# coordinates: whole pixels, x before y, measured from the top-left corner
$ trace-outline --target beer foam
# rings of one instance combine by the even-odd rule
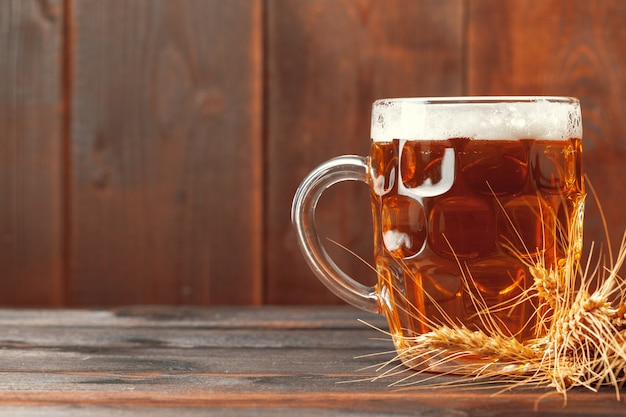
[[[491,140],[502,139],[506,140],[532,138],[536,139],[565,140],[571,138],[582,138],[582,119],[578,100],[573,98],[555,97],[452,97],[448,98],[422,98],[388,99],[377,100],[373,105],[372,114],[371,137],[373,141],[386,142],[396,139],[417,140],[442,140],[452,138],[466,138]]]

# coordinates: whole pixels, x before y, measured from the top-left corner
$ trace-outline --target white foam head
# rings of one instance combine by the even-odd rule
[[[528,138],[558,140],[565,140],[571,138],[582,138],[582,120],[579,102],[576,98],[558,97],[543,97],[471,97],[383,99],[374,102],[372,112],[371,138],[375,141],[386,142],[395,139],[420,140],[440,140],[454,138],[489,139],[521,139]]]

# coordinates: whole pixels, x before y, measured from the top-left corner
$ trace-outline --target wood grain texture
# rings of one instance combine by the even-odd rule
[[[426,387],[400,390],[387,386],[390,382],[408,376],[421,381],[432,376],[419,376],[406,371],[390,379],[364,380],[377,375],[373,365],[391,358],[390,354],[365,356],[390,349],[391,342],[379,339],[380,333],[358,322],[359,318],[384,327],[382,317],[343,307],[320,308],[304,307],[243,308],[223,307],[202,308],[144,307],[127,307],[109,310],[0,310],[0,368],[0,413],[18,416],[83,416],[136,415],[195,416],[199,415],[240,416],[469,416],[607,416],[623,414],[625,407],[610,389],[594,393],[587,390],[571,390],[566,406],[561,397],[543,389],[506,391],[496,395],[495,389],[465,390]],[[454,382],[455,377],[443,376],[437,382]]]
[[[625,85],[626,2],[618,0],[523,0],[494,2],[490,0],[228,0],[137,0],[122,2],[94,0],[0,0],[0,184],[0,305],[106,305],[130,303],[191,304],[330,304],[342,302],[313,277],[297,246],[288,211],[297,185],[311,169],[335,155],[368,153],[370,105],[373,99],[392,96],[536,94],[578,96],[582,101],[584,125],[584,166],[608,217],[610,245],[616,247],[626,226],[622,210],[626,188],[622,172],[626,159]],[[328,191],[319,203],[318,226],[332,256],[346,272],[368,285],[375,281],[374,273],[353,255],[329,242],[334,239],[371,263],[372,242],[368,190],[363,184],[341,184]],[[603,228],[595,201],[589,196],[585,226],[585,244],[605,242]]]
[[[75,0],[73,17],[74,35],[72,117],[71,274],[70,301],[73,305],[140,303],[193,304],[255,304],[261,302],[262,144],[261,138],[262,70],[262,10],[260,1],[237,0],[226,3],[218,0],[103,2],[99,0]]]
[[[0,168],[0,305],[60,305],[63,301],[63,212],[64,202],[63,171],[64,167],[63,142],[63,87],[62,83],[64,10],[62,0],[41,1],[29,0],[0,1]]]
[[[584,169],[589,178],[584,237],[587,248],[593,242],[606,245],[605,235],[598,208],[591,194],[590,182],[596,190],[608,223],[611,246],[616,250],[626,226],[626,220],[623,214],[623,206],[626,201],[626,183],[622,172],[626,161],[626,119],[623,115],[626,111],[626,57],[624,53],[626,2],[620,1],[553,0],[543,1],[526,0],[511,2],[494,2],[487,0],[470,0],[469,5],[469,50],[468,54],[469,94],[493,94],[564,95],[578,97],[581,101],[583,120]]]
[[[398,96],[458,95],[462,92],[463,2],[458,0],[434,1],[338,1],[334,0],[282,1],[268,0],[267,5],[266,95],[267,145],[266,187],[267,209],[266,263],[267,285],[266,303],[335,303],[340,302],[309,271],[298,248],[289,218],[291,201],[298,184],[314,167],[332,157],[344,154],[368,155],[371,102],[378,98]],[[360,184],[341,184],[328,191],[319,202],[317,217],[321,238],[334,240],[372,263],[372,244],[371,213],[367,186]],[[326,247],[339,266],[356,279],[369,284],[376,280],[374,273],[353,255],[327,241]]]

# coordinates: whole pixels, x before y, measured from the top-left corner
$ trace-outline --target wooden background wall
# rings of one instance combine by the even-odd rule
[[[299,182],[314,166],[337,154],[367,152],[370,104],[376,98],[395,96],[535,94],[578,96],[583,105],[585,169],[598,193],[611,228],[612,245],[617,244],[626,225],[623,213],[626,200],[626,2],[616,0],[135,0],[0,0],[0,305],[103,305],[137,303],[199,304],[287,304],[340,302],[310,274],[297,248],[289,217],[290,201]],[[317,215],[323,234],[370,260],[370,222],[366,186],[346,183],[324,196]],[[344,270],[370,283],[374,275],[352,255],[328,243]],[[586,242],[604,240],[597,208],[589,198],[585,231]]]

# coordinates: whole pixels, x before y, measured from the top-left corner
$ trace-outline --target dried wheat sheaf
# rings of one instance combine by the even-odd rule
[[[595,392],[602,386],[612,386],[619,401],[621,388],[626,380],[626,282],[618,273],[626,257],[626,232],[623,237],[616,257],[610,252],[592,262],[593,244],[584,263],[580,257],[580,246],[573,248],[572,230],[562,232],[556,238],[565,239],[566,255],[557,271],[548,267],[540,256],[523,257],[534,283],[514,301],[519,304],[531,300],[539,303],[543,313],[540,322],[542,336],[529,341],[520,342],[502,329],[493,311],[511,306],[487,306],[479,296],[472,299],[482,325],[480,330],[472,330],[453,322],[443,324],[424,323],[429,331],[413,337],[407,337],[386,333],[397,341],[396,346],[409,346],[398,350],[395,358],[379,366],[376,378],[397,377],[391,385],[404,387],[422,383],[436,377],[414,378],[430,371],[443,372],[463,376],[445,384],[481,386],[499,381],[504,391],[519,387],[552,387],[566,399],[568,391],[574,387],[584,387]],[[472,286],[471,272],[458,261],[465,286]],[[479,357],[482,361],[482,366],[468,366],[462,359]],[[407,376],[405,367],[416,370]]]

